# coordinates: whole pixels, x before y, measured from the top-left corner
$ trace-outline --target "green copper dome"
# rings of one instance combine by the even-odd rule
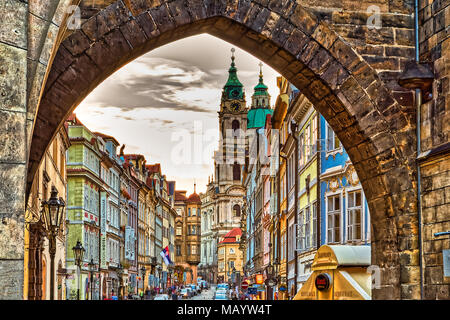
[[[268,114],[272,115],[273,111],[270,107],[270,96],[268,92],[268,88],[263,81],[262,66],[261,62],[260,67],[259,83],[254,87],[254,93],[252,97],[252,105],[251,109],[247,112],[247,129],[256,128],[260,128],[265,127],[266,117]]]
[[[229,76],[227,82],[224,87],[223,92],[222,99],[232,100],[237,99],[243,99],[243,85],[239,80],[237,76],[237,69],[235,66],[234,59],[235,61],[234,52],[234,47],[232,50],[233,54],[231,60],[232,58],[232,62],[228,72],[229,72]]]
[[[253,108],[248,111],[247,118],[248,119],[247,124],[247,129],[256,128],[260,128],[265,127],[266,119],[266,117],[269,113],[270,115],[274,114],[272,109],[264,108]]]
[[[263,80],[262,67],[262,62],[260,65],[261,70],[260,68],[259,82],[254,88],[254,96],[269,96],[268,91],[268,87],[264,84]]]

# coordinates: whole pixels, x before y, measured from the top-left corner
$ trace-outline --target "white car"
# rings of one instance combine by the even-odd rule
[[[166,294],[157,294],[154,299],[155,300],[169,300],[169,296]]]
[[[226,293],[222,292],[216,292],[214,299],[217,300],[228,300],[228,297]]]
[[[223,294],[227,295],[228,291],[229,290],[223,289],[217,289],[216,292],[216,294]]]

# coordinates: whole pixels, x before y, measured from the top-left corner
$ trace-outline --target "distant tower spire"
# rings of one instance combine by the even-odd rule
[[[196,183],[194,178],[194,193],[196,193]]]

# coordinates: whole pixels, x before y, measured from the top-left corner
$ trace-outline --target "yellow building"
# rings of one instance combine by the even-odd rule
[[[286,235],[286,207],[287,203],[286,188],[286,162],[285,157],[280,156],[279,146],[287,141],[287,126],[283,119],[285,119],[289,103],[289,83],[284,77],[278,77],[277,82],[280,92],[277,98],[272,118],[272,133],[271,142],[272,154],[271,175],[275,175],[274,184],[277,186],[272,189],[276,194],[276,203],[275,205],[277,214],[272,237],[273,235],[275,245],[273,253],[274,257],[273,261],[278,262],[278,269],[279,281],[275,289],[275,298],[281,300],[287,299],[287,280],[286,257]]]
[[[50,194],[52,187],[56,187],[58,194],[66,203],[66,187],[67,183],[66,168],[66,151],[70,145],[66,128],[62,126],[51,144],[45,154],[34,178],[30,195],[28,199],[26,214],[26,226],[24,234],[24,300],[48,300],[50,296],[50,264],[49,245],[48,240],[43,233],[42,226],[39,220],[41,208],[41,201],[50,199]],[[66,253],[65,243],[66,231],[65,216],[64,216],[60,233],[57,237],[56,244],[54,286],[54,299],[59,300],[66,300],[65,292],[66,288],[65,282],[66,276]]]
[[[176,247],[175,260],[178,283],[193,284],[197,284],[198,270],[198,264],[200,263],[201,233],[201,201],[200,197],[195,191],[194,185],[194,193],[186,198],[186,191],[175,191],[175,209],[177,213],[176,223],[175,221],[176,232],[175,249]]]
[[[298,143],[299,153],[297,178],[298,188],[297,228],[296,235],[298,236],[297,253],[296,289],[296,293],[306,281],[312,272],[311,267],[317,249],[318,237],[317,233],[318,203],[318,194],[319,190],[318,185],[318,160],[317,143],[318,137],[319,115],[311,104],[303,94],[298,94],[295,99],[291,102],[291,111],[289,115],[299,125],[296,132]]]
[[[231,281],[232,282],[239,286],[237,273],[243,274],[243,262],[242,258],[243,256],[240,247],[240,239],[243,231],[239,228],[234,228],[228,232],[218,244],[218,282],[222,282],[226,283]],[[233,277],[233,271],[235,271],[236,278]]]

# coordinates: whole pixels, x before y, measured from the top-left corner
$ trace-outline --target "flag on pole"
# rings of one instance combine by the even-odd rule
[[[166,265],[171,265],[172,263],[171,258],[170,260],[169,248],[167,245],[160,253],[160,254],[162,257]]]

